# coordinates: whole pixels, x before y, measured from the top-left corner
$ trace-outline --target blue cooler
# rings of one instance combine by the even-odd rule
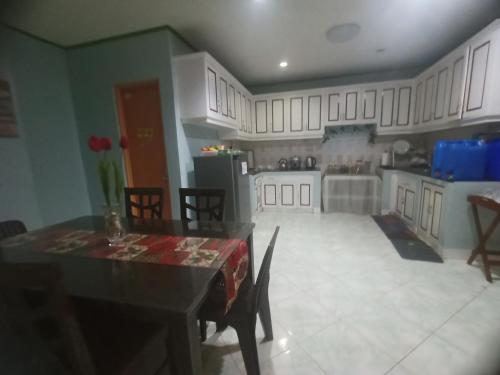
[[[486,173],[486,179],[496,181],[500,181],[500,138],[496,139],[487,142],[487,152]]]
[[[456,140],[452,141],[439,141],[436,143],[433,161],[432,176],[447,181],[482,181],[485,177],[487,154],[487,147],[485,142],[481,140]]]

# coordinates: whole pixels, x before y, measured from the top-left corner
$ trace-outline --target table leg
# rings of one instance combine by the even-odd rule
[[[255,267],[254,263],[254,259],[253,240],[253,234],[250,234],[247,239],[248,250],[249,254],[249,269],[252,285],[255,281],[255,277],[254,268]]]
[[[175,317],[169,320],[169,326],[168,343],[170,367],[173,374],[180,375],[202,375],[202,365],[201,348],[197,322],[196,314],[190,314]]]
[[[474,204],[472,204],[472,208],[474,220],[478,237],[479,244],[472,252],[467,262],[469,264],[471,264],[477,255],[480,254],[482,259],[485,274],[487,281],[492,282],[492,280],[489,262],[486,250],[486,244],[488,240],[500,222],[500,214],[498,214],[490,224],[487,229],[483,234],[480,222],[477,206]]]

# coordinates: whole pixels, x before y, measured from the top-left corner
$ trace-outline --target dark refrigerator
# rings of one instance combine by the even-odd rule
[[[251,222],[250,192],[247,155],[243,153],[238,155],[204,156],[194,157],[194,168],[196,187],[204,188],[225,189],[224,221],[230,221]]]

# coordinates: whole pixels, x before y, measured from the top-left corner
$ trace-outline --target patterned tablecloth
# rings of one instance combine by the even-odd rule
[[[51,231],[32,232],[16,236],[1,242],[1,246],[7,248],[14,248],[27,242],[36,241],[36,246],[38,251],[112,260],[154,263],[178,266],[202,267],[219,268],[224,278],[226,297],[226,311],[230,308],[237,295],[238,289],[247,274],[249,257],[247,243],[238,239],[226,239],[189,237],[149,234],[127,234],[119,245],[109,246],[107,240],[102,232],[83,230],[55,229]]]

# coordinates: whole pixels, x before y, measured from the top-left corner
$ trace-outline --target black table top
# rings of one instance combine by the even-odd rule
[[[175,266],[160,264],[122,261],[81,257],[68,254],[57,254],[36,251],[37,244],[36,240],[12,248],[2,247],[0,242],[0,262],[57,262],[62,268],[64,285],[69,295],[121,304],[126,306],[153,309],[163,313],[184,313],[191,310],[200,304],[219,269],[184,266]],[[222,222],[198,222],[184,223],[180,221],[145,220],[136,219],[132,220],[123,220],[128,232],[135,233],[149,233],[196,237],[226,238],[246,240],[252,235],[254,224],[250,223]],[[42,231],[58,228],[78,229],[103,231],[104,225],[103,218],[98,216],[86,216],[39,230]]]

